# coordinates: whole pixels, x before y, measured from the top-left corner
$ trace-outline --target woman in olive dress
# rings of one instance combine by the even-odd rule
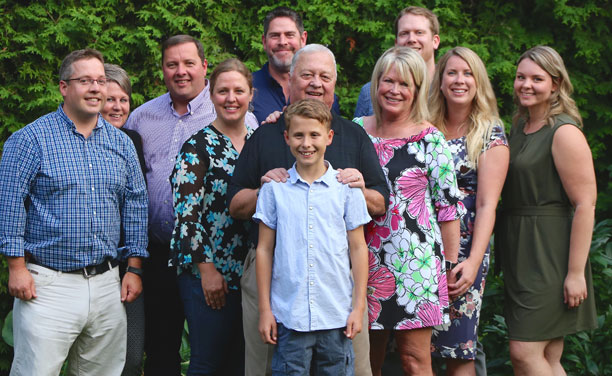
[[[514,84],[514,95],[518,108],[510,135],[510,166],[502,194],[503,209],[496,235],[496,253],[501,258],[505,284],[505,315],[510,341],[510,353],[515,375],[561,375],[565,373],[560,362],[563,350],[563,339],[565,335],[595,328],[597,324],[590,266],[588,257],[593,229],[596,197],[596,182],[591,151],[582,132],[582,118],[571,96],[572,86],[562,59],[554,49],[546,46],[537,46],[527,51],[519,58]]]

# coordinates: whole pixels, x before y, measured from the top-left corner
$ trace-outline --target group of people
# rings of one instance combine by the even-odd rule
[[[99,51],[88,49],[70,52],[59,69],[59,88],[64,100],[57,109],[14,133],[5,143],[0,169],[0,251],[9,261],[9,291],[15,298],[13,317],[15,352],[11,375],[58,375],[66,358],[70,375],[140,375],[144,352],[145,375],[180,375],[180,344],[186,319],[191,351],[187,375],[380,375],[389,345],[393,338],[405,374],[432,375],[431,356],[444,359],[448,375],[486,375],[483,350],[478,341],[478,325],[490,255],[489,242],[495,226],[495,251],[505,279],[505,313],[514,373],[529,375],[562,374],[563,336],[597,327],[588,253],[593,226],[596,191],[593,163],[564,62],[554,49],[540,45],[520,56],[513,86],[517,112],[508,138],[498,114],[495,95],[482,60],[468,47],[453,47],[435,63],[434,56],[440,42],[438,19],[430,10],[414,6],[401,10],[395,22],[395,45],[378,58],[370,82],[362,87],[353,122],[340,116],[335,88],[337,72],[334,54],[325,46],[309,43],[299,14],[287,7],[279,7],[266,14],[262,42],[269,61],[253,75],[239,59],[224,60],[206,77],[208,65],[201,42],[189,35],[173,35],[162,44],[162,70],[167,93],[140,106],[130,115],[131,87],[127,73],[118,65],[106,64]]]

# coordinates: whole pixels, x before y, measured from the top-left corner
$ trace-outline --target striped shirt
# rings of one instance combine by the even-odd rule
[[[184,142],[193,134],[212,123],[216,118],[216,113],[210,97],[208,82],[203,91],[188,104],[187,112],[180,116],[174,109],[169,92],[138,107],[129,117],[125,127],[136,131],[141,135],[146,166],[146,175],[150,200],[149,211],[149,228],[151,240],[169,244],[174,226],[174,211],[171,190],[170,176],[173,170],[176,158]],[[248,111],[244,122],[253,129],[257,128],[258,124],[254,115]]]
[[[5,142],[0,168],[0,253],[9,256],[24,257],[24,251],[29,253],[42,265],[62,271],[69,271],[103,262],[105,258],[117,258],[121,226],[125,232],[125,248],[121,251],[128,257],[147,257],[147,192],[135,149],[129,137],[108,123],[99,115],[97,124],[88,138],[79,133],[60,105],[57,111],[43,116],[15,133]]]

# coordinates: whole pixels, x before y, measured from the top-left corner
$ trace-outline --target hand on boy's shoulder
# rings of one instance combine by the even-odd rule
[[[282,182],[286,182],[289,177],[289,175],[288,171],[284,168],[276,168],[271,170],[270,170],[263,175],[260,180],[260,184],[262,185],[271,181]]]
[[[347,168],[343,169],[337,169],[338,172],[337,176],[337,180],[343,184],[348,184],[352,188],[356,188],[365,189],[365,183],[362,175],[360,171],[354,168]]]
[[[272,123],[276,123],[280,118],[282,116],[283,112],[279,111],[274,111],[274,112],[268,115],[264,121],[262,121],[261,125]],[[283,111],[285,110],[287,106],[283,106]]]

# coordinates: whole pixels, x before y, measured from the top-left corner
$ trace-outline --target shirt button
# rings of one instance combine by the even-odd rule
[[[179,118],[178,123],[182,123],[182,119],[181,121]]]
[[[92,168],[92,164],[90,162],[89,167]]]
[[[310,246],[309,244],[309,248],[313,248],[313,247],[312,243]]]
[[[178,139],[175,138],[174,141],[177,142],[178,142]]]
[[[311,225],[309,225],[309,229],[312,229],[314,227]]]
[[[165,221],[165,224],[168,224],[168,221]]]
[[[91,189],[93,192],[95,189],[95,187],[92,186]]]
[[[313,266],[312,262],[311,264],[308,265],[312,268]]]
[[[313,305],[314,303],[314,301],[312,300],[310,300],[310,304]]]
[[[169,182],[169,178],[165,180],[167,181],[168,182]]]
[[[165,200],[164,203],[167,204],[168,202],[168,200]]]
[[[96,211],[93,211],[93,215],[96,215]]]
[[[313,210],[313,207],[311,206],[309,206],[309,210]]]
[[[97,237],[97,235],[94,234],[93,237],[95,240]]]
[[[310,283],[311,286],[315,284],[314,283],[312,280]]]

